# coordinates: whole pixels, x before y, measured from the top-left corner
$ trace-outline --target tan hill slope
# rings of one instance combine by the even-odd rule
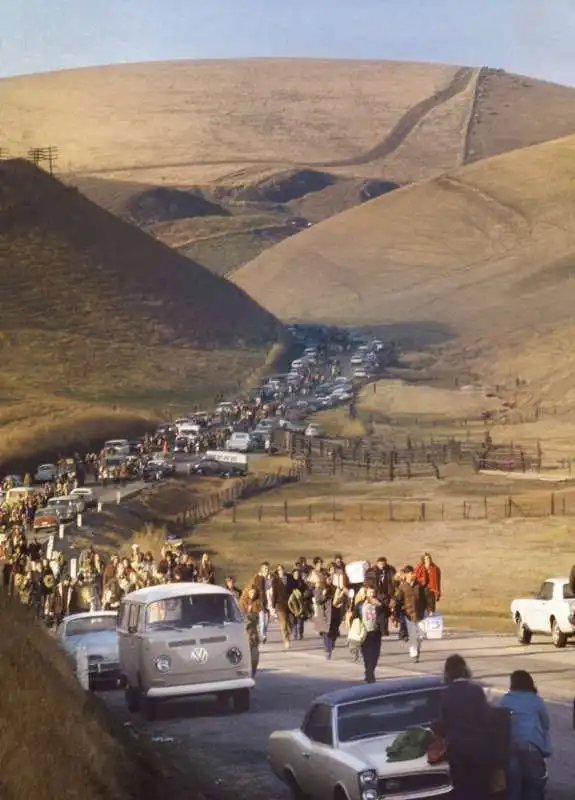
[[[13,413],[13,403],[36,404],[29,416],[49,427],[54,424],[58,409],[68,402],[80,413],[84,402],[150,409],[164,406],[165,402],[212,400],[215,390],[235,390],[239,381],[265,362],[268,352],[281,337],[280,324],[240,290],[107,212],[24,160],[0,163],[0,281],[3,289],[0,304],[0,351],[3,365],[0,375],[0,420],[15,425],[24,414]]]
[[[399,62],[275,59],[247,59],[231,61],[187,61],[134,64],[74,70],[0,80],[3,131],[0,146],[16,156],[26,154],[29,147],[52,144],[61,148],[57,171],[94,201],[174,247],[170,222],[177,221],[177,246],[184,255],[219,274],[227,274],[305,227],[358,204],[393,187],[436,176],[461,164],[575,132],[575,90],[497,70]],[[177,191],[193,194],[189,200]]]
[[[477,358],[498,377],[523,374],[537,382],[538,390],[551,396],[557,381],[573,380],[575,364],[569,343],[575,333],[572,313],[575,297],[575,205],[575,136],[571,136],[463,167],[438,178],[402,189],[333,217],[270,250],[235,273],[232,279],[282,320],[307,320],[327,323],[377,325],[395,323],[430,330],[440,325],[447,329],[466,359]]]

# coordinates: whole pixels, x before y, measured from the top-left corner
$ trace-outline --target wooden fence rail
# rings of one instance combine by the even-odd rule
[[[282,523],[309,524],[324,522],[369,522],[379,524],[389,522],[411,522],[466,521],[483,520],[494,521],[513,518],[540,518],[560,516],[575,516],[575,494],[559,496],[552,494],[536,499],[489,497],[447,502],[407,500],[402,498],[394,498],[380,502],[339,502],[336,498],[322,502],[306,503],[299,500],[290,501],[285,500],[281,503],[253,503],[231,504],[222,508],[224,520],[234,523]]]

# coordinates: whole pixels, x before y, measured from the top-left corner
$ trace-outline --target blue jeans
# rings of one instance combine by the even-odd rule
[[[267,637],[267,633],[269,624],[270,616],[268,609],[262,609],[259,613],[259,620],[260,636],[262,639]]]
[[[547,771],[545,759],[540,750],[532,745],[527,744],[515,746],[509,766],[507,800],[544,800],[547,780]]]
[[[293,622],[292,629],[292,639],[294,640],[303,638],[304,630],[304,619],[300,618],[295,618]]]

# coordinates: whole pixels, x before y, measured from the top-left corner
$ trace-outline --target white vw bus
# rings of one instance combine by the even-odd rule
[[[125,596],[121,603],[118,626],[120,662],[125,689],[127,707],[133,713],[141,710],[147,719],[153,719],[158,701],[202,695],[215,695],[219,700],[226,701],[231,697],[234,709],[239,712],[249,710],[250,690],[255,684],[251,674],[250,650],[242,613],[232,592],[222,587],[185,582],[166,584],[138,590]]]

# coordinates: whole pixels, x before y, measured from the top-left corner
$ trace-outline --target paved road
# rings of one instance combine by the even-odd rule
[[[272,730],[299,726],[310,700],[323,692],[363,680],[362,666],[353,664],[342,641],[330,663],[325,660],[319,642],[313,634],[287,652],[282,649],[277,631],[272,628],[270,640],[262,649],[261,667],[249,714],[233,717],[217,711],[212,703],[196,701],[183,707],[165,706],[157,723],[145,724],[138,716],[130,718],[137,727],[150,736],[172,738],[183,756],[198,766],[204,792],[211,797],[220,792],[253,800],[288,800],[288,791],[272,774],[266,762],[266,741]],[[494,695],[507,688],[508,675],[515,669],[524,668],[532,672],[549,707],[552,720],[555,755],[550,764],[549,800],[572,800],[575,783],[575,762],[572,757],[575,734],[572,728],[571,702],[574,691],[572,678],[575,647],[558,650],[545,640],[528,647],[517,646],[512,638],[505,636],[448,632],[443,640],[425,642],[421,661],[416,670],[408,661],[405,646],[394,638],[384,640],[378,678],[409,674],[440,673],[446,656],[457,651],[466,657],[476,677],[488,685]],[[107,702],[121,714],[125,714],[121,692],[106,694]]]

